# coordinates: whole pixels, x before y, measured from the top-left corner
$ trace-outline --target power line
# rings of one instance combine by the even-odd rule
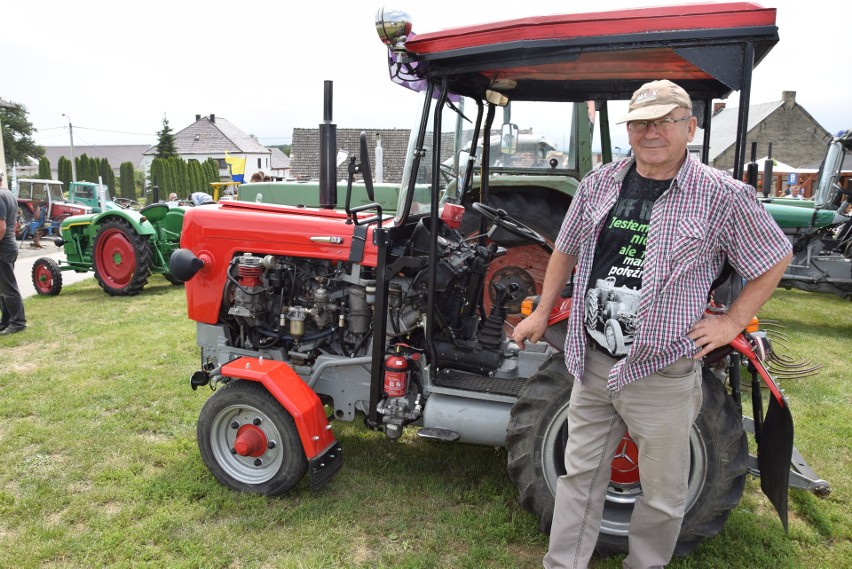
[[[74,125],[73,128],[78,129],[110,133],[126,134],[143,136],[156,137],[156,134],[152,133],[140,133],[136,132],[102,129],[97,128]],[[55,130],[59,129],[66,130],[68,127],[64,125],[63,126],[37,129],[39,133],[40,132],[51,130]]]
[[[125,131],[121,131],[104,129],[100,129],[88,127],[82,127],[78,126],[74,128],[94,131],[101,132],[115,133],[136,135],[145,136],[150,136],[154,137],[157,136],[153,133],[141,133]]]

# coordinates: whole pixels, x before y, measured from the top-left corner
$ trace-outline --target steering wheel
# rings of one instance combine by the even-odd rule
[[[127,198],[121,197],[117,197],[113,199],[114,203],[120,207],[126,209],[134,209],[138,210],[142,207],[140,203],[134,200]]]
[[[495,226],[523,239],[530,241],[535,244],[542,245],[546,244],[546,239],[537,232],[531,228],[510,216],[505,210],[494,208],[480,202],[475,202],[471,204],[472,209]]]

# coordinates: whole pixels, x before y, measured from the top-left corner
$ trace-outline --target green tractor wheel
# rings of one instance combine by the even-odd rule
[[[35,290],[39,295],[50,296],[54,296],[59,294],[62,288],[62,279],[61,270],[57,262],[51,258],[47,257],[41,257],[34,262],[32,269],[32,280]]]
[[[118,218],[113,218],[104,222],[98,230],[94,241],[93,260],[95,276],[100,286],[111,296],[130,296],[138,294],[146,283],[151,271],[151,249],[149,240],[135,232],[128,221]]]

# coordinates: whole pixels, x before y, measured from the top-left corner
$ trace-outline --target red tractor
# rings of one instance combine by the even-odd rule
[[[18,213],[16,228],[16,238],[21,239],[31,236],[34,231],[40,230],[48,234],[58,234],[58,223],[70,216],[91,213],[92,207],[66,200],[62,182],[54,180],[30,179],[18,179],[17,186]]]
[[[706,102],[744,84],[726,85],[694,63],[740,42],[762,57],[777,40],[773,11],[746,4],[710,4],[555,17],[545,29],[532,19],[412,36],[410,23],[401,18],[381,21],[395,77],[426,92],[420,124],[413,133],[396,209],[391,215],[374,199],[366,137],[362,135],[359,159],[350,158],[350,177],[343,206],[338,208],[335,177],[335,130],[330,121],[330,87],[326,91],[326,120],[321,126],[320,208],[228,200],[186,211],[180,248],[170,258],[171,275],[186,282],[188,317],[196,322],[202,362],[189,381],[194,389],[207,385],[216,389],[201,410],[196,433],[202,458],[213,475],[228,488],[273,496],[285,493],[308,474],[314,488],[328,483],[344,462],[330,422],[362,420],[394,441],[408,428],[429,440],[507,447],[509,475],[519,489],[521,503],[538,516],[542,530],[549,528],[556,478],[564,472],[565,419],[573,383],[563,364],[564,312],[572,305],[567,297],[544,341],[521,350],[505,336],[504,325],[518,288],[537,284],[506,279],[488,284],[490,271],[515,243],[547,252],[549,239],[530,224],[488,203],[490,176],[491,124],[498,106],[510,100],[589,101],[625,100],[640,85],[670,68],[667,76],[683,82],[698,102]],[[764,333],[741,334],[737,344],[707,360],[704,375],[704,406],[691,432],[692,454],[688,504],[677,553],[683,554],[719,531],[738,502],[749,472],[762,477],[765,490],[786,521],[787,484],[825,494],[830,488],[799,459],[791,472],[792,422],[789,407],[762,362],[773,354]],[[614,464],[599,544],[602,549],[625,550],[630,513],[641,486],[635,464],[635,450],[626,439],[624,456]],[[764,402],[753,398],[753,430],[760,434],[760,459],[749,456],[739,390],[739,355],[749,358],[753,391],[760,395],[760,380],[772,389],[764,421]],[[467,168],[460,168],[452,138],[441,128],[464,122],[474,126]],[[481,231],[460,230],[466,206],[482,220]],[[353,180],[362,175],[368,203],[352,200]],[[552,159],[556,171],[580,155],[576,148]],[[747,84],[754,59],[732,61]],[[611,303],[611,321],[624,311],[624,299]],[[509,176],[498,181],[509,196]]]

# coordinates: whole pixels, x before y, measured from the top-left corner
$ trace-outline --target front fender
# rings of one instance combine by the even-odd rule
[[[332,476],[342,465],[340,448],[334,437],[322,403],[317,395],[292,369],[289,365],[281,361],[250,357],[240,357],[221,367],[221,372],[224,376],[262,383],[269,392],[293,417],[304,451],[310,464],[312,481],[315,487],[320,486]]]
[[[749,360],[753,376],[752,387],[752,398],[754,410],[754,432],[757,445],[757,460],[760,473],[761,489],[776,509],[785,531],[788,529],[788,490],[790,478],[790,468],[794,447],[794,423],[787,401],[769,372],[763,364],[762,358],[752,346],[744,334],[740,334],[730,343],[731,347]],[[762,398],[757,380],[753,374],[759,375],[769,389],[770,395],[766,416],[762,417]],[[762,351],[761,345],[757,343],[757,349]]]

